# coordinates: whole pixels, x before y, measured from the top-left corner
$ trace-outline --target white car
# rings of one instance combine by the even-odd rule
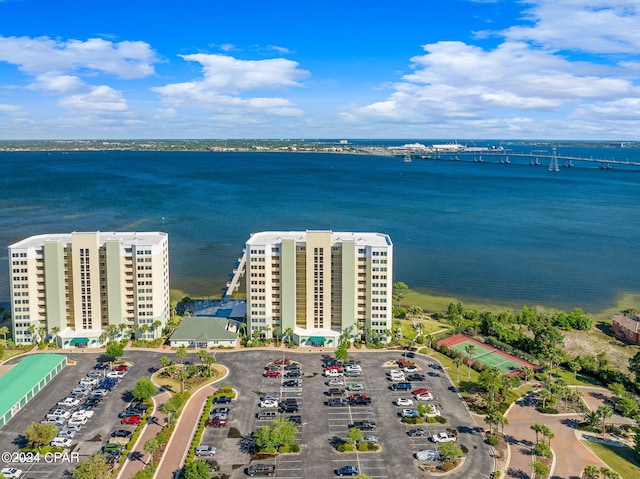
[[[51,441],[50,445],[56,447],[62,447],[66,448],[71,446],[72,442],[71,438],[57,437]]]
[[[377,443],[379,442],[379,438],[377,436],[369,435],[364,435],[361,440],[357,441],[360,442],[366,442]]]
[[[112,371],[108,373],[107,373],[106,377],[114,379],[120,379],[124,378],[125,372],[123,371]]]
[[[442,432],[431,436],[431,441],[435,443],[450,442],[456,442],[457,439],[455,435],[446,432]]]
[[[46,424],[63,425],[65,421],[65,418],[59,417],[48,417],[41,421],[41,423]]]
[[[71,417],[73,420],[73,418],[82,417],[90,418],[94,416],[95,411],[91,409],[81,408],[73,413]]]
[[[70,417],[71,413],[68,411],[64,409],[57,409],[52,412],[47,414],[45,418],[57,418],[66,419]]]
[[[70,429],[63,429],[57,433],[57,437],[62,438],[67,438],[71,439],[74,438],[77,433],[77,431]]]
[[[81,426],[86,424],[88,420],[88,417],[84,416],[77,416],[71,418],[68,423],[68,426],[73,426],[77,425]]]
[[[80,400],[74,397],[66,397],[66,398],[62,400],[57,403],[59,405],[65,406],[69,406],[74,407],[72,406],[77,406],[80,404]]]
[[[98,380],[94,377],[85,377],[80,380],[79,384],[85,386],[94,386],[98,384]]]
[[[344,380],[342,379],[332,379],[327,382],[326,381],[327,386],[333,387],[338,386],[344,386]]]
[[[216,453],[216,448],[212,446],[204,445],[199,445],[201,446],[197,446],[195,452],[196,456],[208,456],[215,455]]]
[[[397,406],[411,406],[413,405],[413,401],[412,399],[404,398],[397,398],[396,401],[395,400]]]
[[[415,399],[419,401],[428,401],[433,400],[433,396],[429,391],[428,393],[415,395]]]
[[[20,469],[10,467],[8,468],[3,468],[0,472],[7,479],[17,479],[21,477],[23,473],[24,472]]]
[[[279,404],[277,400],[269,399],[260,402],[259,407],[264,408],[277,408]]]
[[[419,417],[420,415],[418,411],[413,409],[403,409],[401,413],[402,417],[405,418],[412,418]]]
[[[440,411],[433,406],[431,406],[430,410],[426,413],[424,414],[426,418],[427,417],[434,417],[439,416],[441,415]]]
[[[98,389],[94,391],[93,390],[93,395],[96,396],[104,397],[105,396],[108,394],[108,390],[104,389]]]
[[[403,372],[408,373],[413,373],[418,371],[418,368],[415,366],[410,366],[403,368]]]
[[[415,457],[417,460],[424,461],[431,461],[438,460],[440,456],[438,452],[434,449],[432,450],[428,449],[430,450],[423,450],[415,453]]]
[[[79,431],[82,429],[82,425],[78,424],[66,424],[61,430],[61,431],[68,430]]]
[[[356,364],[357,365],[350,365],[346,367],[346,371],[350,372],[351,371],[357,371],[361,372],[362,370],[361,366]]]

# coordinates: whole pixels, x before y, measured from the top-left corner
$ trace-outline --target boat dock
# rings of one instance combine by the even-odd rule
[[[238,290],[240,283],[240,281],[243,276],[245,272],[246,260],[246,249],[243,249],[242,256],[238,260],[237,266],[233,269],[233,273],[230,281],[226,283],[226,285],[224,289],[223,300],[230,298],[234,292]]]

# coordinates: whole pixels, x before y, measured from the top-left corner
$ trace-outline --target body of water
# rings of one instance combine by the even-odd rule
[[[402,158],[348,155],[279,153],[111,152],[0,152],[4,173],[0,178],[0,244],[5,246],[33,234],[79,231],[167,231],[170,236],[171,287],[196,295],[219,295],[250,233],[266,230],[330,229],[336,231],[376,231],[390,234],[395,247],[394,281],[405,281],[412,289],[449,296],[508,302],[515,305],[544,305],[595,310],[612,306],[622,292],[640,292],[640,259],[637,250],[640,221],[640,168],[602,170],[590,163],[554,172],[522,163],[501,164],[488,158],[483,162],[416,160],[407,164]],[[640,160],[639,151],[626,149],[561,149],[557,154]],[[7,253],[0,260],[0,300],[9,299]]]

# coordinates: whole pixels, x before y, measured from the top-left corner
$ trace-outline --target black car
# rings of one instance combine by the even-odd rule
[[[91,398],[85,402],[84,406],[92,408],[98,406],[101,400],[101,398],[99,397],[93,397]]]
[[[300,415],[292,415],[287,418],[288,420],[297,425],[301,425],[302,424],[302,420]]]
[[[293,404],[285,404],[280,406],[280,411],[284,413],[294,413],[299,411],[299,407],[297,405]]]
[[[214,404],[226,404],[231,403],[231,397],[227,396],[221,396],[214,398],[213,401]]]
[[[425,431],[423,429],[417,428],[415,429],[409,429],[407,432],[408,435],[412,437],[421,437],[425,435]]]
[[[123,418],[133,416],[141,416],[141,411],[129,409],[126,409],[117,415],[119,418]]]
[[[300,386],[300,382],[301,381],[293,379],[295,380],[288,380],[283,382],[282,386],[285,387],[298,387]]]
[[[280,402],[280,405],[297,405],[297,400],[294,398],[286,398]]]
[[[356,421],[348,426],[350,427],[348,428],[355,428],[359,429],[363,431],[371,431],[376,429],[376,425],[375,422],[371,421]]]
[[[124,430],[120,429],[122,430],[117,430],[112,433],[111,436],[114,437],[119,437],[128,438],[132,436],[132,431],[126,430]]]
[[[98,370],[104,370],[109,368],[110,367],[106,364],[102,363],[97,363],[93,368],[93,369]]]
[[[106,461],[109,465],[113,465],[116,464],[122,455],[121,451],[111,451],[106,454]]]
[[[345,399],[338,398],[334,398],[326,402],[327,406],[334,407],[345,407],[349,405],[348,401]]]
[[[287,365],[283,368],[287,371],[300,370],[301,368],[300,364],[296,363],[292,363]]]
[[[289,378],[298,378],[302,375],[301,374],[299,370],[292,370],[285,373],[284,377]]]
[[[425,375],[421,374],[414,373],[407,376],[406,379],[408,381],[423,381],[426,379]]]
[[[406,353],[402,353],[402,356],[409,358],[415,358],[415,353],[411,352],[404,352]]]

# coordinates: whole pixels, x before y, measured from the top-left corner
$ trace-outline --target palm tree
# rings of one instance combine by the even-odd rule
[[[594,465],[587,465],[583,471],[583,479],[599,479],[600,477],[600,470],[598,466]]]
[[[8,332],[9,334],[9,329],[7,326],[3,326],[1,327],[0,328],[0,333],[3,337],[3,339],[6,343],[6,339]]]
[[[53,326],[50,331],[50,335],[52,338],[56,336],[60,331],[60,327],[56,326]]]
[[[159,320],[155,320],[152,325],[154,332],[154,339],[156,335],[155,334],[160,327],[162,326],[162,322]]]
[[[546,402],[551,399],[552,396],[550,391],[546,389],[541,389],[543,390],[538,391],[538,395],[543,402],[543,409],[546,409]]]
[[[606,424],[605,420],[609,418],[613,415],[613,411],[611,407],[605,405],[601,405],[603,406],[598,407],[597,412],[599,416],[602,420],[602,428],[603,434],[607,435],[606,434]]]
[[[153,467],[154,459],[153,454],[160,446],[160,442],[158,438],[159,437],[152,437],[154,438],[148,440],[145,442],[143,447],[145,451],[146,452],[150,453],[150,462]]]
[[[180,359],[181,364],[183,364],[183,361],[184,359],[187,355],[187,350],[186,346],[182,345],[176,350],[176,354],[175,352],[177,358]]]
[[[459,368],[463,363],[463,361],[461,357],[460,356],[456,356],[453,358],[453,362],[456,367],[457,379],[459,382]]]
[[[585,414],[584,419],[585,421],[589,426],[594,427],[600,422],[600,417],[598,412],[596,411],[589,411]]]
[[[470,377],[470,373],[472,357],[476,350],[475,346],[473,344],[469,344],[465,347],[465,351],[467,354],[468,376],[468,378]]]
[[[34,342],[35,336],[34,337],[36,329],[36,328],[34,324],[30,324],[27,329],[27,331],[31,337],[31,341]]]
[[[205,359],[208,355],[208,353],[206,349],[202,349],[197,352],[197,357],[201,360],[202,364],[203,368],[205,364]]]
[[[101,345],[106,343],[109,338],[109,336],[107,332],[105,331],[103,331],[100,335],[98,339]]]
[[[532,429],[536,434],[536,445],[539,441],[539,433],[543,432],[542,431],[542,424],[536,423],[532,424],[530,427],[531,431]]]
[[[280,326],[276,325],[277,326],[274,326],[272,331],[272,335],[275,340],[275,342],[276,348],[279,344],[279,341],[281,333],[282,333],[282,329]]]

